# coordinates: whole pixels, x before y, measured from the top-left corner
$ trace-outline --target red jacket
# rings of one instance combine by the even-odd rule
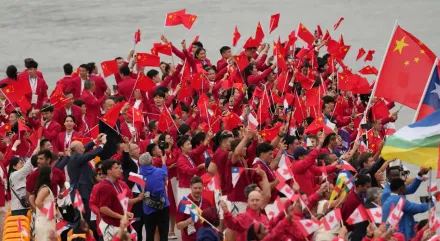
[[[136,83],[136,79],[131,78],[130,76],[127,76],[122,78],[123,81],[118,83],[118,93],[126,99],[127,101],[131,99],[130,97],[133,95],[133,90]]]
[[[130,139],[131,135],[131,133],[126,121],[120,121],[120,134]],[[140,140],[140,139],[145,137],[145,135],[143,131],[139,128],[136,128],[136,126],[134,126],[136,130],[136,140],[137,144]]]
[[[316,159],[321,150],[314,149],[313,151],[309,153],[307,157],[303,160],[298,161],[292,160],[292,164],[291,169],[296,181],[297,181],[300,188],[300,191],[304,192],[307,196],[311,196],[319,188],[318,183],[315,178],[315,176],[320,176],[322,173],[321,167],[316,166]],[[327,174],[335,172],[337,170],[335,166],[327,166],[325,167]]]
[[[75,77],[77,78],[72,78],[71,82],[70,83],[69,88],[66,90],[68,91],[72,93],[73,93],[74,97],[75,100],[80,98],[82,97],[81,88],[82,85],[81,82],[82,81],[80,77]],[[85,89],[83,89],[83,92],[85,92]]]
[[[67,115],[66,110],[65,108],[55,108],[54,111],[52,120],[55,121],[61,125],[61,131],[65,131],[64,123],[64,119],[65,119]],[[81,125],[82,125],[82,121],[81,119],[82,117],[81,108],[75,105],[72,105],[71,108],[71,113],[74,118],[75,118],[75,122],[76,126],[73,128],[78,131]]]
[[[362,202],[360,198],[356,192],[354,187],[348,194],[343,203],[341,208],[341,212],[342,220],[344,220],[344,222],[349,232],[353,230],[353,226],[351,225],[349,225],[345,222],[350,216],[354,211]]]
[[[57,85],[62,84],[63,88],[61,89],[64,91],[69,91],[70,87],[71,89],[72,81],[73,77],[69,75],[67,76],[65,76],[56,82],[56,86],[59,86]]]
[[[56,139],[54,147],[54,153],[62,152],[67,148],[69,148],[72,141],[73,141],[72,138],[79,138],[83,137],[81,134],[76,131],[73,131],[72,136],[70,142],[66,143],[65,141],[66,133],[64,130],[63,132],[59,133]]]
[[[98,99],[89,91],[86,90],[82,92],[81,98],[85,103],[87,109],[86,114],[86,118],[88,122],[89,128],[91,128],[98,124],[98,117],[101,116],[101,107],[107,96],[105,95]]]
[[[48,87],[46,82],[43,78],[37,77],[37,79],[36,90],[34,94],[38,95],[37,102],[36,104],[33,104],[34,108],[39,109],[43,106],[43,104],[47,102],[48,101],[48,97],[47,93]],[[32,104],[32,94],[34,93],[30,93],[25,95],[26,99]],[[31,86],[29,79],[29,77],[26,78],[28,79],[24,79],[22,80],[28,80],[23,82],[28,84],[30,89],[32,89]],[[24,78],[26,77],[21,77]]]
[[[267,217],[267,216],[262,213],[257,214],[254,210],[248,208],[245,213],[241,213],[239,214],[234,218],[230,212],[228,212],[224,213],[224,220],[226,227],[236,232],[236,241],[246,241],[247,231],[250,225],[255,222],[259,222],[263,224],[266,228],[269,228],[269,221]]]
[[[200,145],[200,146],[192,150],[190,157],[192,159],[192,163],[186,156],[182,154],[178,157],[177,162],[177,169],[179,178],[179,182],[178,187],[183,188],[189,188],[190,186],[190,179],[196,175],[201,176],[205,171],[204,169],[200,171],[198,168],[198,164],[197,164],[196,160],[199,156],[203,155],[204,150],[206,150],[206,146],[202,145]]]
[[[99,210],[97,196],[100,184],[101,183],[97,183],[92,189],[92,190],[89,201],[89,206],[91,211],[97,216],[96,220],[96,224],[98,227],[101,220],[100,213],[100,211]],[[102,237],[102,234],[100,228],[97,228],[97,232],[98,236]]]
[[[28,71],[29,70],[25,69],[23,71],[18,74],[17,79],[22,78],[28,78],[29,76]],[[42,72],[41,72],[37,70],[36,73],[37,77],[40,78],[44,79]]]
[[[96,89],[95,90],[94,94],[98,99],[102,97],[107,89],[108,89],[108,87],[105,81],[102,77],[98,75],[93,74],[88,76],[89,78],[90,79],[94,81]]]

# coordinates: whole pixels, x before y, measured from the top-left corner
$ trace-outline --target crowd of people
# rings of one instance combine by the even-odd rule
[[[202,42],[194,41],[188,46],[183,40],[178,47],[162,36],[162,44],[169,44],[179,63],[162,62],[159,69],[137,68],[136,52],[131,51],[127,58],[117,57],[119,72],[114,74],[117,85],[110,88],[94,63],[82,64],[76,70],[69,62],[63,66],[64,76],[56,84],[67,100],[61,105],[51,102],[47,84],[36,60],[29,58],[24,60],[26,68],[20,73],[14,65],[7,66],[6,78],[0,81],[1,156],[0,215],[0,229],[8,210],[14,215],[26,215],[31,210],[33,223],[30,236],[39,240],[67,240],[168,240],[177,238],[175,231],[181,232],[182,241],[247,240],[322,240],[402,240],[426,241],[435,235],[438,224],[435,218],[415,222],[413,215],[430,211],[430,217],[435,217],[434,202],[414,203],[407,200],[406,195],[414,194],[430,170],[421,168],[416,178],[409,177],[399,161],[382,159],[380,153],[386,134],[385,124],[395,122],[398,111],[379,118],[372,115],[371,106],[384,101],[368,94],[358,94],[338,89],[337,65],[324,50],[327,41],[315,34],[315,44],[300,48],[283,44],[275,47],[286,47],[284,58],[287,68],[279,65],[282,61],[271,55],[271,45],[263,43],[246,48],[239,54],[249,62],[243,69],[228,46],[221,47],[219,56],[204,49]],[[22,99],[11,99],[9,94],[15,83],[30,87]],[[155,83],[148,91],[137,89],[139,77],[143,75]],[[197,74],[202,74],[200,86],[193,83]],[[376,210],[378,219],[365,214]],[[215,66],[207,57],[219,58]],[[392,110],[394,102],[386,102],[387,109]],[[394,210],[400,218],[393,223]],[[306,48],[309,54],[297,57]]]

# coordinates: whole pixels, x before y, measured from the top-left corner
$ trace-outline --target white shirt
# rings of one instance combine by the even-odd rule
[[[69,109],[65,108],[66,114],[67,115],[72,115],[72,111],[70,107]]]
[[[81,95],[84,90],[84,84],[86,80],[81,79]]]
[[[66,131],[64,144],[65,148],[68,148],[70,145],[73,133],[73,131],[69,133]]]
[[[131,133],[132,132],[136,132],[136,130],[132,123],[130,123],[126,122],[127,125]]]
[[[133,107],[137,109],[139,109],[139,107],[141,103],[142,100],[136,100],[134,103]]]
[[[37,77],[33,78],[29,76],[29,82],[31,87],[32,93],[33,94],[35,94],[37,89]]]
[[[51,121],[47,121],[45,124],[45,128],[47,129],[50,124]]]

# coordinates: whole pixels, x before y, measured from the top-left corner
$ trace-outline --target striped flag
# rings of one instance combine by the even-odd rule
[[[243,172],[245,171],[245,168],[236,167],[232,167],[232,183],[234,188],[235,186]]]
[[[76,207],[80,212],[85,213],[85,210],[83,202],[78,190],[76,190],[75,193],[75,197],[73,205],[75,209]]]
[[[143,176],[142,175],[131,172],[129,174],[128,180],[140,185],[144,190],[146,186],[146,182],[143,180]]]
[[[39,210],[44,214],[45,214],[48,220],[53,220],[55,218],[55,214],[54,209],[55,209],[53,200],[48,202]]]
[[[56,234],[59,235],[66,230],[67,230],[72,226],[66,221],[62,220],[56,224]]]

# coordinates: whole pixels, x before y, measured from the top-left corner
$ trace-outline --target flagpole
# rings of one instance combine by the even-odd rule
[[[430,209],[431,211],[432,201],[430,200],[429,199],[432,198],[432,192],[431,188],[432,182],[432,170],[430,167],[429,174],[429,181],[428,186],[429,184],[428,188],[429,186],[428,195],[429,197],[428,202],[428,210],[429,212],[428,213],[430,217],[432,215]],[[429,221],[429,218],[428,219]]]
[[[439,60],[437,57],[436,59],[433,66],[427,82],[425,86],[425,88],[423,94],[416,111],[413,121],[413,123],[416,122],[418,115],[420,111],[420,109],[423,103],[423,101],[426,95],[427,90],[431,81],[432,76],[433,76],[434,71],[437,66]]]
[[[365,122],[366,120],[366,116],[371,106],[371,103],[376,91],[378,83],[378,81],[382,72],[382,68],[384,63],[391,44],[391,41],[393,37],[395,32],[398,25],[398,20],[396,20],[391,34],[390,39],[386,48],[385,54],[382,61],[380,70],[379,70],[377,78],[374,84],[373,89],[370,95],[370,96],[366,109],[364,110],[363,117],[361,121],[361,123]],[[360,132],[358,132],[356,139],[357,141],[359,138]]]

